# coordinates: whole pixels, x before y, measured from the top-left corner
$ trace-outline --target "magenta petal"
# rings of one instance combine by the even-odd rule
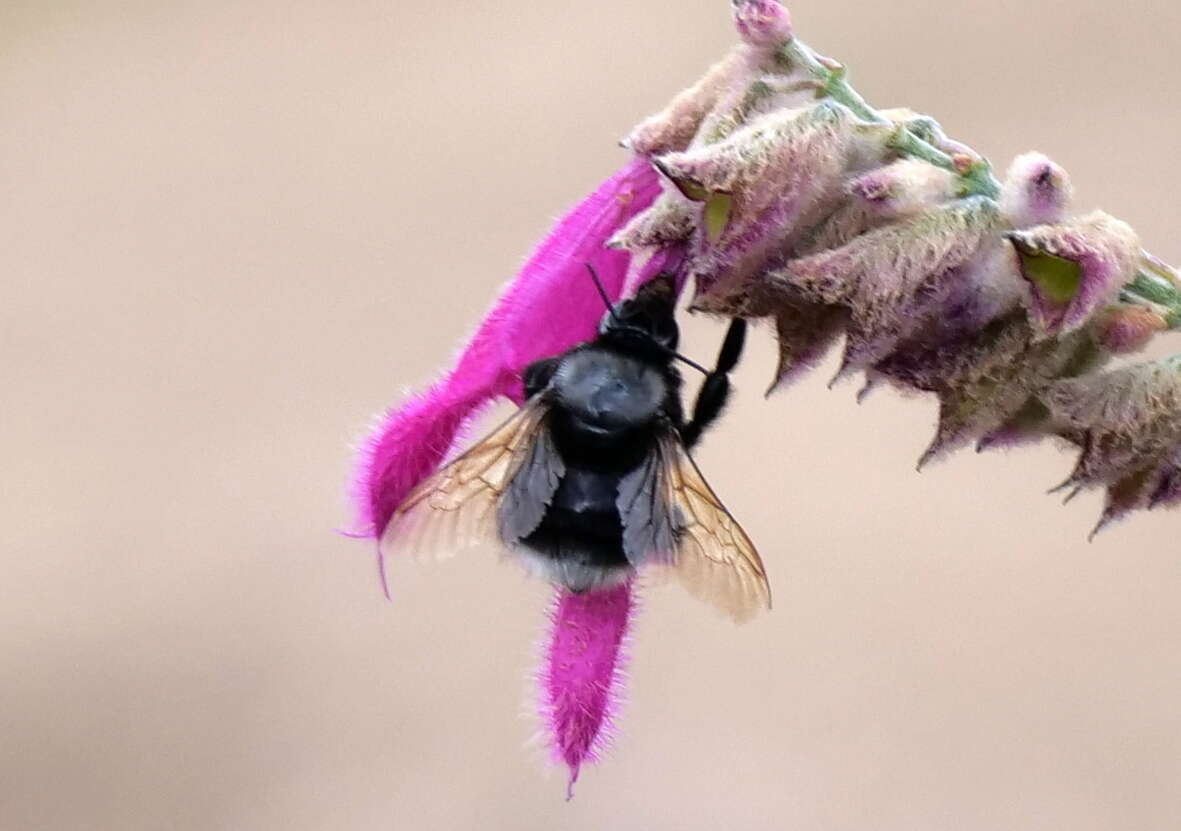
[[[518,375],[528,363],[563,351],[593,336],[605,310],[585,266],[593,264],[610,296],[618,299],[626,278],[631,257],[628,252],[604,248],[607,241],[637,214],[648,208],[661,192],[658,174],[645,159],[636,159],[604,184],[558,224],[537,249],[491,313],[485,326],[495,321],[507,368]]]
[[[605,182],[557,224],[504,291],[462,353],[456,367],[428,389],[386,414],[361,451],[354,487],[358,536],[378,536],[407,492],[439,465],[465,423],[486,403],[499,394],[521,402],[521,373],[528,362],[563,351],[593,335],[604,308],[586,272],[586,262],[595,265],[610,296],[618,297],[627,276],[630,254],[604,248],[605,242],[637,213],[647,208],[660,192],[658,177],[647,161],[637,158]]]
[[[354,485],[354,497],[357,509],[356,536],[378,536],[395,509],[409,491],[438,467],[461,429],[490,395],[487,388],[506,385],[492,378],[482,389],[461,391],[451,375],[441,380],[424,392],[416,395],[386,415],[362,449],[359,474]],[[389,594],[385,583],[384,564],[379,556],[383,588]]]
[[[633,608],[632,585],[630,581],[611,588],[578,595],[559,588],[552,615],[552,628],[540,677],[543,717],[555,760],[565,764],[570,772],[567,797],[571,798],[582,764],[596,760],[615,711],[622,684],[622,647],[628,630]]]

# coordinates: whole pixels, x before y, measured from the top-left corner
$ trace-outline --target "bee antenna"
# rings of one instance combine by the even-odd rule
[[[591,263],[587,262],[585,265],[599,294],[603,301],[612,319],[620,324],[618,317],[597,272]],[[673,358],[682,362],[705,375],[710,375],[709,371],[693,360],[673,350],[665,348],[666,352]]]
[[[591,263],[587,262],[585,265],[591,276],[592,280],[612,319],[619,323],[619,320],[615,313],[614,307],[608,296],[597,272]]]
[[[697,370],[703,374],[708,376],[711,373],[699,364],[675,351],[669,350],[669,354],[674,358]]]

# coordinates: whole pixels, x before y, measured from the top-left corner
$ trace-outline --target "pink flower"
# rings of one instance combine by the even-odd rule
[[[386,414],[362,448],[354,486],[358,536],[379,536],[407,492],[437,468],[468,421],[496,395],[522,402],[521,372],[532,361],[561,352],[592,337],[605,309],[587,274],[586,263],[592,263],[613,300],[664,269],[677,250],[658,251],[646,258],[635,258],[626,251],[605,249],[605,242],[654,201],[662,188],[649,162],[637,158],[618,172],[560,221],[501,295],[451,369],[439,381]],[[583,764],[595,758],[619,690],[621,651],[632,611],[631,584],[577,596],[558,590],[551,641],[541,679],[546,723],[555,755],[571,769],[571,788]]]

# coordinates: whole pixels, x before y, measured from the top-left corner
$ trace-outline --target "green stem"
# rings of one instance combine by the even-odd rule
[[[866,121],[887,124],[891,122],[875,110],[864,99],[846,80],[847,70],[841,63],[828,58],[821,58],[799,39],[794,39],[782,47],[779,54],[787,64],[803,68],[807,73],[820,82],[829,95]]]
[[[779,56],[785,63],[802,69],[819,83],[826,94],[869,123],[885,124],[893,123],[870,105],[848,82],[846,68],[837,61],[818,55],[799,39],[794,39],[781,48]],[[890,142],[891,147],[903,155],[921,159],[941,168],[956,172],[963,184],[961,196],[980,195],[996,199],[1000,191],[1000,183],[992,173],[990,164],[981,157],[971,159],[967,164],[940,149],[918,135],[908,125],[900,124]]]

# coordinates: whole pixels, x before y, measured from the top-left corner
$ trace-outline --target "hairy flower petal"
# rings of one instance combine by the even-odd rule
[[[1150,499],[1148,507],[1152,509],[1159,507],[1175,507],[1181,504],[1181,450],[1179,450],[1170,457],[1162,462],[1160,470],[1161,474],[1155,490]]]
[[[558,589],[552,614],[552,626],[540,675],[541,708],[548,741],[555,760],[566,765],[569,771],[568,798],[573,795],[573,788],[583,765],[598,759],[620,700],[623,680],[623,651],[634,608],[632,583],[628,582],[608,589],[575,594],[563,589]]]
[[[931,209],[905,221],[891,224],[857,237],[846,245],[787,263],[784,268],[768,274],[767,282],[791,285],[820,301],[863,306],[867,315],[896,305],[899,298],[912,295],[933,277],[964,263],[976,252],[985,236],[996,228],[997,213],[994,203],[984,198],[968,198]]]

